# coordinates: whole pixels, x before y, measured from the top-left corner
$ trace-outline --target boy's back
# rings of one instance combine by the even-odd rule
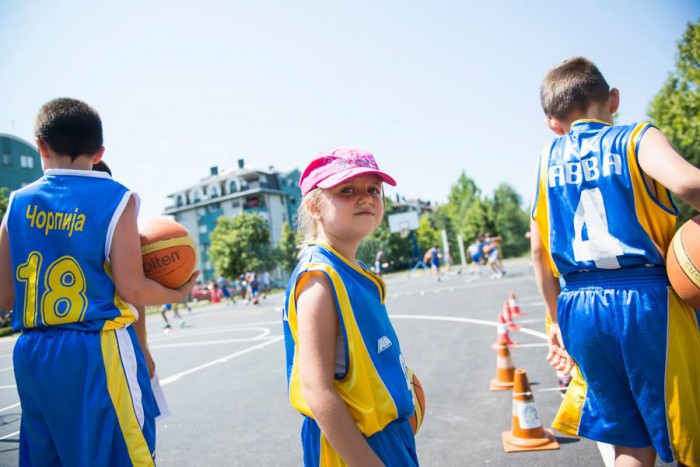
[[[114,283],[111,279],[108,263],[109,252],[114,228],[132,193],[104,173],[98,172],[51,169],[38,181],[13,193],[8,209],[7,229],[9,237],[13,264],[20,265],[16,278],[16,290],[25,290],[15,295],[15,309],[24,313],[13,313],[13,330],[17,330],[52,325],[81,330],[96,330],[120,328],[136,319],[131,307],[116,299]]]
[[[677,210],[667,190],[659,185],[648,188],[637,162],[638,145],[649,124],[638,124],[615,126],[596,120],[579,120],[572,123],[570,133],[555,139],[551,145],[543,149],[539,164],[537,192],[532,214],[545,243],[549,247],[557,276],[576,272],[652,266],[663,267],[665,253],[674,232]]]
[[[553,426],[560,431],[615,445],[616,454],[645,466],[653,466],[657,453],[666,463],[674,460],[690,465],[700,464],[700,364],[696,357],[700,349],[700,334],[695,314],[670,288],[663,260],[674,231],[677,211],[665,186],[695,207],[700,207],[700,172],[682,159],[658,130],[647,124],[612,126],[613,116],[619,106],[619,90],[611,89],[594,63],[577,56],[549,70],[541,84],[541,98],[547,126],[560,136],[542,151],[532,212],[531,241],[534,271],[551,321],[548,358],[557,369],[567,371],[576,362],[585,381],[575,380],[577,391],[568,391]]]

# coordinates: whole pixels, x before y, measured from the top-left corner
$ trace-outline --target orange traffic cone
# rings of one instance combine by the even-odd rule
[[[520,329],[520,325],[516,324],[513,320],[513,318],[510,307],[508,305],[508,301],[504,301],[502,314],[506,323],[508,330],[512,331],[516,331]]]
[[[498,350],[500,346],[506,345],[507,346],[516,346],[515,342],[511,340],[509,336],[508,331],[505,320],[502,314],[498,314],[497,336],[497,340],[492,346],[493,350]]]
[[[513,395],[512,424],[511,431],[501,433],[504,452],[514,452],[538,450],[554,450],[560,448],[552,430],[543,428],[533,397],[525,370],[519,369],[515,371]]]
[[[514,378],[515,368],[512,361],[509,350],[508,345],[503,345],[498,347],[497,366],[497,374],[496,378],[492,379],[490,383],[490,391],[501,391],[510,390],[514,384]]]
[[[510,308],[512,315],[516,317],[521,317],[522,314],[520,309],[516,301],[516,297],[514,293],[510,292],[509,294],[508,305]]]

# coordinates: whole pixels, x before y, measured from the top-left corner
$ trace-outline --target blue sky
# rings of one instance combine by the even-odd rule
[[[158,216],[169,202],[165,196],[208,175],[210,166],[231,167],[242,157],[251,168],[301,169],[318,152],[336,145],[353,145],[373,151],[381,167],[394,176],[400,185],[386,193],[443,202],[462,170],[489,196],[501,182],[510,183],[528,203],[536,153],[552,136],[542,123],[538,85],[547,68],[573,55],[585,55],[598,64],[611,85],[621,89],[620,121],[645,120],[647,107],[674,66],[677,46],[688,22],[700,18],[700,2],[690,0],[660,1],[452,1],[213,1],[85,2],[74,0],[0,1],[0,130],[33,142],[32,127],[37,108],[52,98],[66,96],[84,99],[101,113],[105,130],[106,159],[117,178],[142,196],[142,218]]]

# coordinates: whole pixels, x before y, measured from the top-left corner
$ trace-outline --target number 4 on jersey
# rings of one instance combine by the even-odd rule
[[[574,259],[578,262],[584,262],[593,261],[598,269],[616,269],[621,267],[617,258],[624,253],[620,242],[610,234],[603,197],[599,188],[582,190],[574,219],[574,236],[573,247]],[[585,225],[588,235],[588,240],[583,240],[583,229]]]

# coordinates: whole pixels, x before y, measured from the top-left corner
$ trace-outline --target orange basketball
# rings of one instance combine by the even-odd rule
[[[196,246],[188,230],[177,222],[167,218],[155,218],[140,226],[140,235],[143,265],[145,276],[169,288],[178,288],[187,281],[195,270],[197,259]]]
[[[680,298],[697,310],[700,310],[700,214],[683,224],[675,234],[668,250],[666,261],[667,272],[672,286]]]
[[[414,433],[417,434],[421,427],[425,413],[425,398],[422,386],[418,378],[411,370],[407,368],[408,377],[411,384],[411,389],[414,401],[415,411],[413,415],[409,420]]]

